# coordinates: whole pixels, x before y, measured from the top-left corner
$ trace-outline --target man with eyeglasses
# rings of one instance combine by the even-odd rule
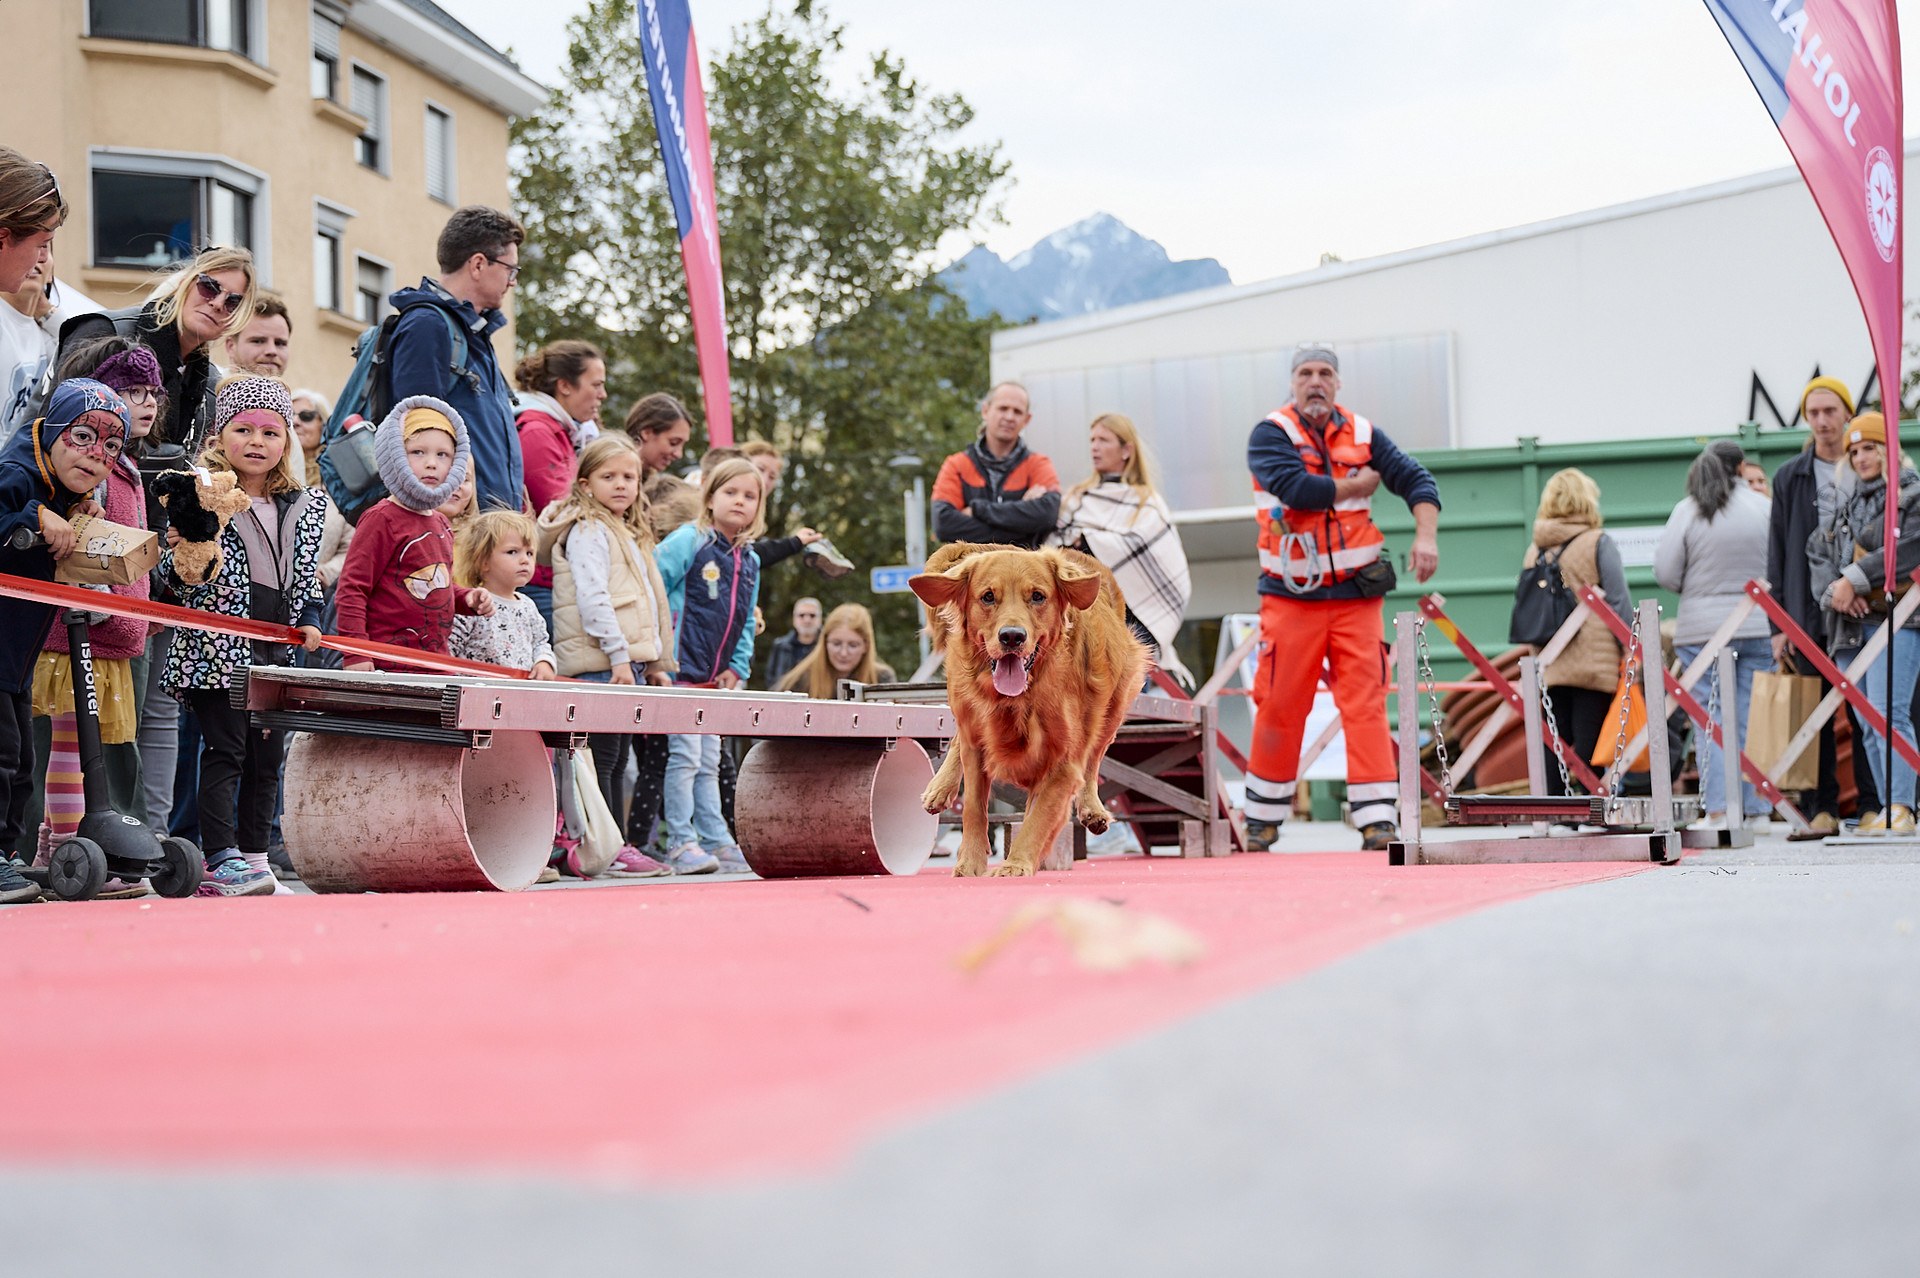
[[[502,371],[490,339],[507,321],[500,309],[518,276],[523,229],[511,215],[485,206],[471,205],[455,211],[437,242],[438,279],[423,278],[419,286],[394,292],[390,303],[402,312],[391,337],[391,389],[394,403],[412,395],[430,395],[445,400],[460,413],[467,427],[479,505],[521,510],[524,501],[522,456],[514,420],[514,395]],[[447,315],[467,340],[464,367],[454,361]]]

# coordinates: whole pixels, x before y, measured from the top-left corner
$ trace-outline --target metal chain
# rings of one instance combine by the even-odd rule
[[[1415,620],[1415,635],[1421,681],[1424,685],[1428,703],[1429,723],[1434,739],[1436,757],[1440,770],[1444,799],[1451,799],[1455,789],[1445,740],[1444,719],[1431,665],[1426,633],[1427,617],[1421,613]],[[1416,717],[1418,713],[1418,693],[1413,701]]]
[[[1622,691],[1619,708],[1617,733],[1613,756],[1613,778],[1610,799],[1620,798],[1629,761],[1624,757],[1627,745],[1632,690],[1641,666],[1641,626],[1639,610],[1635,608],[1627,648]],[[1655,729],[1650,722],[1647,726],[1649,734]]]
[[[1537,687],[1549,740],[1558,743],[1558,748],[1551,750],[1552,756],[1557,766],[1562,787],[1561,794],[1570,795],[1576,794],[1564,755],[1566,743],[1559,730],[1548,688],[1542,683]]]

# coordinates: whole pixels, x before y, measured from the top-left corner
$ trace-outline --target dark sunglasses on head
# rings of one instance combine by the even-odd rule
[[[223,290],[221,285],[210,275],[202,273],[196,276],[195,284],[203,298],[216,303],[225,314],[231,316],[237,311],[244,300],[245,294],[237,292],[225,292],[222,299]]]

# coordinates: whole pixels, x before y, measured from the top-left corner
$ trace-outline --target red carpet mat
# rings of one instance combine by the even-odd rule
[[[1217,861],[1101,860],[1034,880],[872,879],[643,885],[507,895],[371,896],[51,904],[0,911],[0,1015],[13,1102],[0,1111],[0,1159],[8,1161],[515,1170],[637,1180],[729,1178],[821,1166],[876,1131],[1313,968],[1401,931],[1534,892],[1637,872],[1642,866],[1568,865],[1388,868],[1377,853],[1238,857]],[[1185,969],[1145,965],[1117,975],[1083,971],[1051,929],[1030,931],[972,974],[954,961],[1028,902],[1070,895],[1104,899],[1169,918],[1203,938],[1208,954]]]

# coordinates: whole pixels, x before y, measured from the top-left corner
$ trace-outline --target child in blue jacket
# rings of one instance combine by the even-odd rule
[[[742,686],[750,673],[760,566],[751,543],[764,532],[763,479],[752,463],[740,457],[722,461],[703,477],[700,514],[695,523],[681,526],[660,543],[655,556],[676,622],[677,684],[732,689]],[[717,779],[722,741],[718,735],[670,734],[663,811],[672,849],[661,860],[678,873],[745,873],[749,869],[723,818]]]
[[[119,394],[91,378],[62,381],[49,400],[46,416],[20,428],[0,452],[0,573],[44,581],[53,580],[56,561],[73,554],[76,543],[73,519],[103,513],[92,496],[124,451],[128,436],[129,412]],[[0,848],[14,847],[22,834],[26,803],[33,789],[32,684],[37,657],[59,610],[53,606],[0,595],[0,737]],[[41,890],[0,853],[0,903],[35,899]],[[16,533],[37,534],[44,544],[14,547]]]

